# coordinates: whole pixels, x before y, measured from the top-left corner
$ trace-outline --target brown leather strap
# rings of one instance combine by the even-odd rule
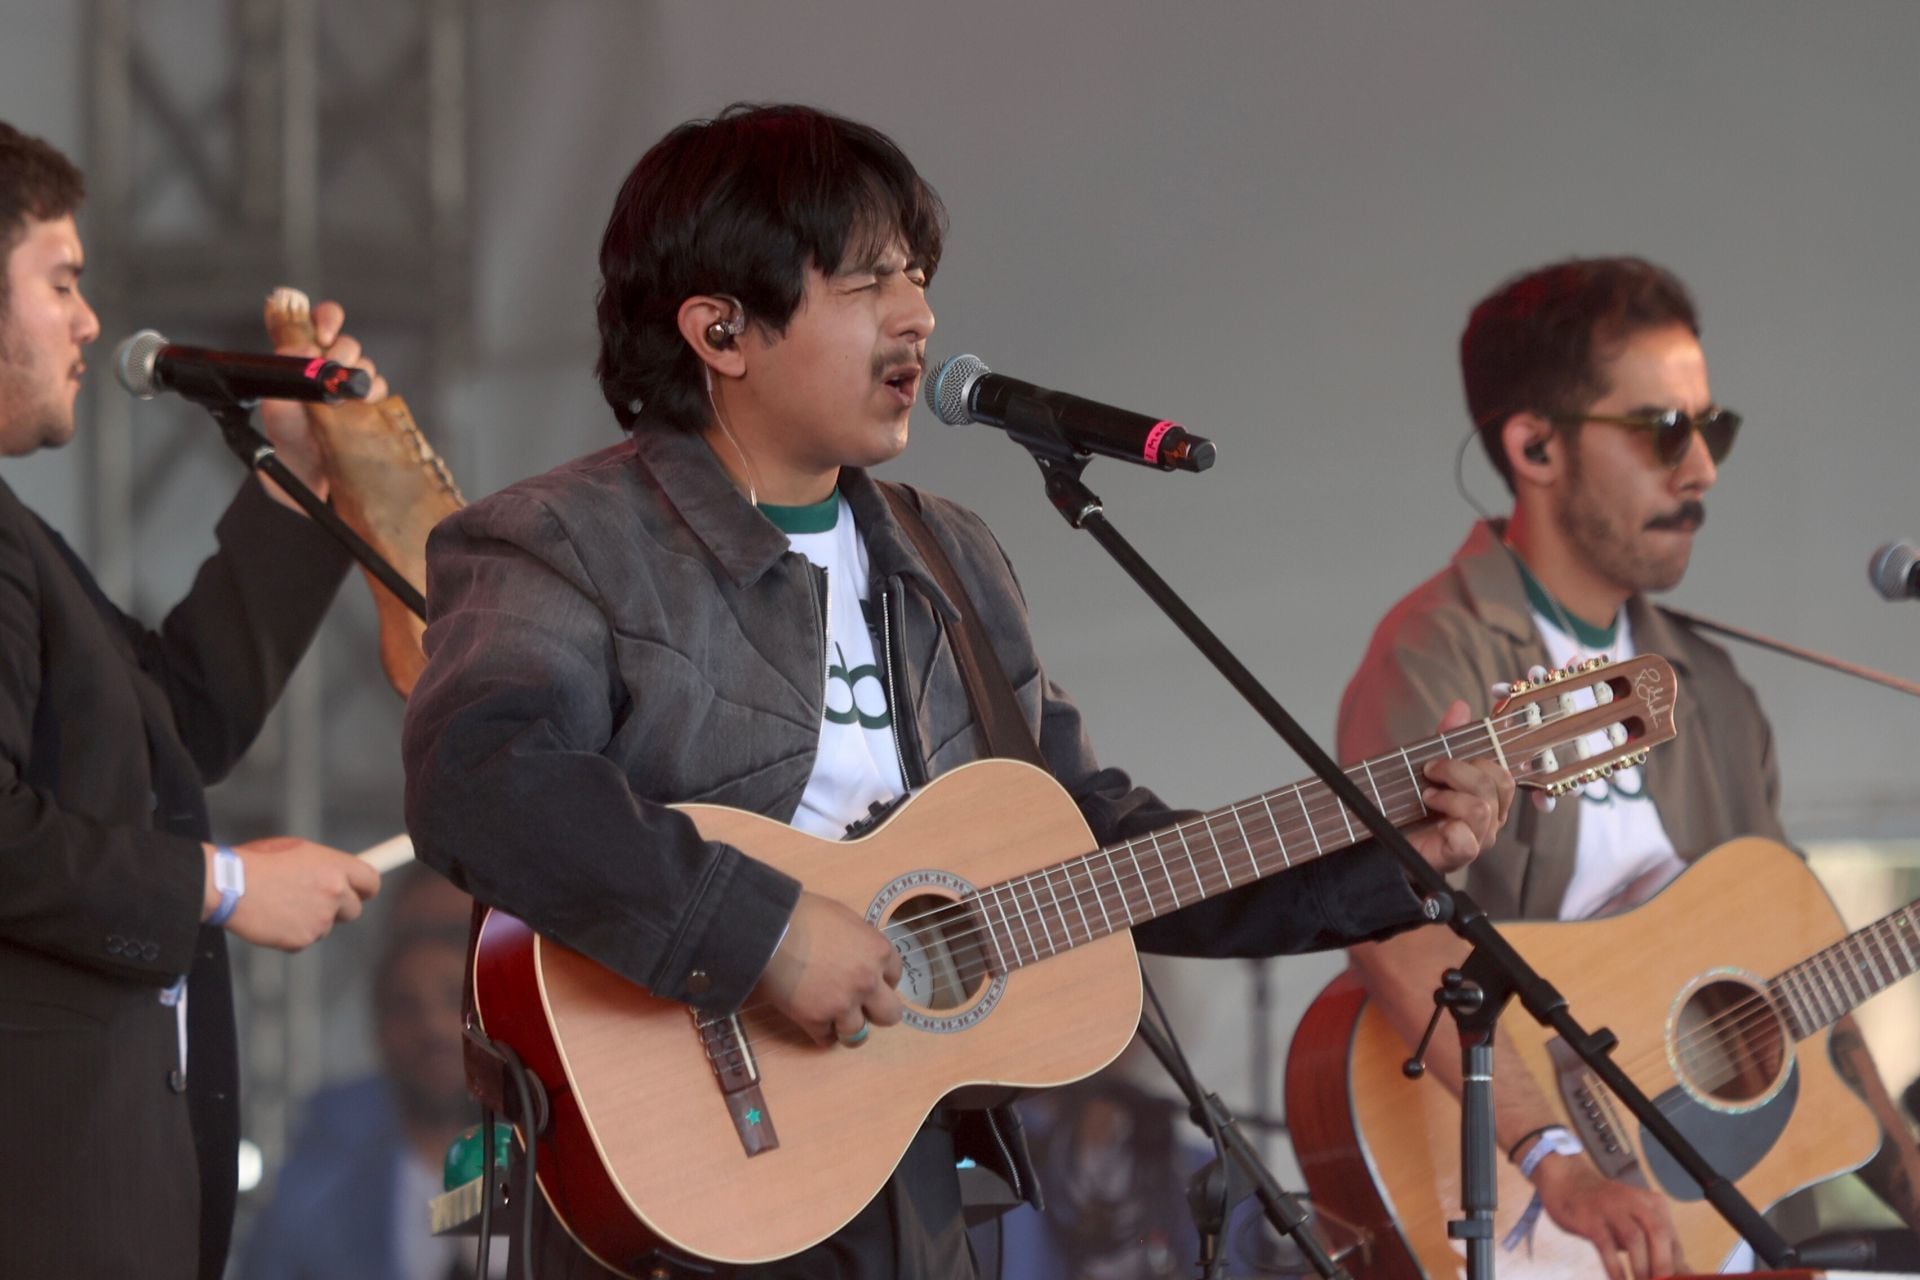
[[[960,613],[960,626],[948,633],[973,711],[991,756],[1020,760],[1043,769],[1047,767],[1019,705],[1013,686],[995,655],[970,598],[955,569],[919,513],[917,494],[904,486],[881,481],[880,486],[897,520],[902,525],[935,579]]]

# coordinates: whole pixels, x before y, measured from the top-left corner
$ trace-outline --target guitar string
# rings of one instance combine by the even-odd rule
[[[1117,891],[1124,903],[1144,899],[1143,911],[1155,906],[1154,886],[1163,885],[1163,894],[1177,895],[1163,845],[1190,835],[1198,839],[1200,831],[1233,820],[1235,833],[1247,830],[1237,819],[1244,815],[1268,814],[1267,823],[1281,838],[1277,841],[1255,837],[1253,846],[1234,849],[1232,833],[1222,839],[1214,832],[1216,849],[1238,861],[1244,858],[1257,868],[1259,856],[1275,852],[1286,853],[1290,835],[1296,839],[1306,832],[1310,817],[1295,818],[1291,810],[1302,808],[1298,803],[1286,805],[1287,819],[1273,815],[1273,799],[1290,791],[1305,791],[1306,783],[1286,785],[1264,795],[1240,801],[1215,812],[1182,821],[1024,875],[981,888],[917,919],[914,928],[902,934],[900,940],[923,945],[930,939],[942,939],[950,949],[977,942],[978,937],[1004,935],[1017,959],[1023,950],[1015,929],[1028,932],[1035,960],[1039,959],[1037,938],[1048,931],[1040,921],[1057,917],[1047,912],[1036,886],[1043,883],[1048,897],[1060,898],[1056,878],[1064,875],[1070,881],[1065,897],[1090,918],[1099,911],[1102,890]],[[1478,759],[1436,739],[1407,748],[1408,761],[1420,764],[1444,758]],[[1397,781],[1377,790],[1380,805],[1393,809],[1417,793],[1409,782]],[[1346,809],[1323,787],[1314,797],[1321,818]],[[1484,721],[1451,731],[1441,737],[1485,739]],[[1235,883],[1223,873],[1211,883],[1200,881],[1202,891]],[[948,925],[976,919],[985,921],[968,929],[948,932]],[[998,926],[985,918],[990,908],[996,908],[1005,925]],[[1093,869],[1101,859],[1108,863],[1108,875],[1103,879]],[[1074,870],[1085,872],[1085,884],[1076,888],[1071,878]],[[1108,917],[1117,920],[1131,908],[1123,905]],[[1304,852],[1295,856],[1304,863],[1313,854]],[[1239,883],[1250,883],[1260,876],[1249,874]],[[1065,934],[1065,910],[1058,913]],[[1155,869],[1145,852],[1162,865]],[[1405,772],[1395,760],[1395,775]],[[1262,825],[1254,815],[1256,833]],[[743,1006],[741,1013],[759,1006]],[[969,980],[979,973],[961,975]]]
[[[1069,880],[1065,898],[1089,919],[1112,920],[1115,932],[1127,926],[1133,903],[1142,902],[1141,911],[1157,914],[1155,886],[1178,902],[1162,842],[1197,834],[1201,829],[1234,821],[1229,836],[1214,841],[1221,854],[1259,866],[1260,860],[1279,852],[1288,866],[1312,860],[1316,855],[1310,847],[1288,857],[1291,843],[1307,844],[1308,819],[1291,814],[1300,805],[1287,805],[1285,820],[1273,814],[1272,798],[1298,788],[1292,785],[1089,853],[1048,868],[985,887],[923,916],[900,939],[922,947],[931,938],[941,939],[949,951],[977,950],[983,963],[955,971],[955,980],[968,986],[999,968],[978,940],[984,936],[998,952],[1011,951],[1017,961],[1010,969],[1042,959],[1038,939],[1046,934],[1045,919],[1060,919],[1065,933],[1066,909],[1050,914],[1034,883],[1043,879],[1049,898],[1060,899],[1056,878],[1063,875]],[[1407,748],[1408,762],[1415,766],[1443,758],[1474,759],[1492,755],[1453,751],[1437,739]],[[1284,868],[1271,867],[1235,880],[1218,871],[1198,874],[1195,901],[1231,884],[1245,884]],[[1410,782],[1396,782],[1377,789],[1381,806],[1392,810],[1418,793]],[[1485,741],[1484,721],[1444,734]],[[763,1003],[742,1006],[735,1016],[770,1007]],[[1320,816],[1346,808],[1335,803],[1320,806]],[[1081,871],[1086,883],[1074,888],[1073,870]],[[1104,911],[1101,903],[1118,898],[1116,911]],[[1150,845],[1160,866],[1156,868],[1144,851]],[[1254,824],[1252,833],[1238,819],[1244,815]],[[1103,859],[1107,864],[1103,879],[1095,869]],[[712,1015],[711,1023],[723,1023],[729,1015]],[[1263,825],[1271,829],[1274,836],[1259,834]],[[1252,844],[1233,838],[1244,832]],[[1006,938],[1004,951],[993,940]],[[1024,949],[1018,935],[1028,935]],[[969,928],[951,928],[964,921]],[[1020,959],[1029,950],[1032,960]],[[1054,946],[1053,954],[1068,948]]]
[[[1257,868],[1261,859],[1277,852],[1292,866],[1289,845],[1308,835],[1317,852],[1338,835],[1330,831],[1323,840],[1319,827],[1337,819],[1343,832],[1351,827],[1345,806],[1322,785],[1305,804],[1307,782],[1292,785],[1029,874],[986,887],[920,919],[905,938],[917,943],[940,936],[951,950],[973,947],[983,957],[979,967],[958,970],[955,980],[969,985],[997,967],[978,943],[978,937],[1001,938],[1018,962],[1026,952],[1041,960],[1043,943],[1053,955],[1065,949],[1056,942],[1047,921],[1057,921],[1070,946],[1075,945],[1068,905],[1088,921],[1117,888],[1121,915],[1131,915],[1133,901],[1144,900],[1141,910],[1159,914],[1155,888],[1181,906],[1173,870],[1184,858],[1197,891],[1195,900],[1236,883],[1229,872],[1213,867],[1202,871],[1185,837],[1205,830],[1212,839],[1208,862],[1247,860]],[[1397,775],[1439,758],[1484,759],[1494,755],[1485,722],[1479,720],[1405,749],[1406,769],[1394,753],[1381,757]],[[1495,731],[1528,730],[1524,737],[1535,738],[1564,719],[1591,718],[1591,713],[1542,709],[1540,722],[1531,724],[1525,708],[1498,717]],[[1383,808],[1395,808],[1421,791],[1409,779],[1374,788]],[[1587,736],[1585,731],[1540,747],[1520,748],[1503,739],[1501,747],[1536,758],[1545,749],[1562,749]],[[1255,814],[1255,827],[1270,826],[1279,839],[1254,836],[1251,843],[1234,837],[1248,835],[1239,817]],[[957,917],[978,920],[971,928],[946,933]],[[1272,814],[1276,796],[1289,803],[1285,820]],[[1105,882],[1095,873],[1096,858],[1109,862]],[[1473,743],[1472,750],[1454,750],[1455,739]],[[759,1010],[763,1004],[743,1006],[735,1016]],[[1303,863],[1317,855],[1303,849],[1296,857]],[[1073,871],[1083,871],[1087,885],[1077,886]],[[1546,773],[1522,768],[1522,779]],[[1225,837],[1214,828],[1233,822]],[[1345,771],[1352,775],[1367,767],[1357,764]],[[1067,882],[1064,896],[1057,881],[1062,876]],[[725,1022],[727,1015],[713,1015],[713,1023]],[[1112,913],[1101,911],[1103,922],[1113,919]],[[1303,810],[1300,819],[1291,814],[1293,807]],[[1250,883],[1257,876],[1249,875],[1239,883]],[[1093,933],[1078,942],[1092,941]]]
[[[1717,1075],[1688,1075],[1687,1079],[1709,1093],[1746,1071],[1768,1076],[1788,1055],[1760,1056],[1765,1050],[1759,1035],[1772,1023],[1778,1038],[1776,1046],[1795,1043],[1828,1026],[1894,982],[1920,970],[1919,958],[1903,960],[1888,942],[1904,943],[1897,922],[1904,916],[1912,926],[1914,904],[1909,904],[1801,961],[1762,983],[1673,1041],[1674,1054],[1699,1073],[1707,1041],[1720,1042],[1722,1062],[1746,1053],[1745,1061]],[[1659,1062],[1665,1053],[1644,1051],[1628,1065],[1637,1070]],[[1828,990],[1810,986],[1811,995],[1790,989],[1787,984],[1797,975],[1804,986],[1824,976]],[[1892,971],[1892,979],[1877,978],[1870,973],[1848,973],[1862,962]],[[1799,1038],[1792,1035],[1794,1024],[1807,1024],[1801,1005],[1813,1012],[1814,1021]],[[1882,959],[1875,960],[1867,944],[1878,941]],[[1849,986],[1860,988],[1857,996]]]
[[[1700,1022],[1674,1040],[1673,1051],[1687,1071],[1687,1080],[1708,1093],[1744,1072],[1767,1076],[1777,1069],[1783,1059],[1776,1053],[1770,1060],[1759,1057],[1761,1050],[1751,1033],[1782,1016],[1774,1000],[1765,993],[1750,990],[1747,996]],[[1902,960],[1889,943],[1903,941],[1896,925],[1902,913],[1897,912],[1782,973],[1770,985],[1783,984],[1797,971],[1814,969],[1825,963],[1832,988],[1845,994],[1845,986],[1831,960],[1834,955],[1849,951],[1864,957],[1869,963],[1897,970]],[[1723,1053],[1715,1056],[1715,1060],[1732,1066],[1713,1075],[1702,1068],[1703,1050],[1710,1039],[1722,1042]],[[1638,1070],[1666,1056],[1658,1051],[1624,1062],[1623,1069]],[[1877,962],[1866,948],[1877,941],[1882,954]],[[1806,1020],[1789,1004],[1786,1011],[1798,1021]],[[742,1010],[743,1015],[756,1012],[765,1005]],[[1849,1005],[1861,1002],[1850,998]]]
[[[1770,1063],[1758,1057],[1757,1034],[1769,1023],[1786,1023],[1783,1041],[1793,1042],[1792,1025],[1809,1023],[1801,1007],[1814,1013],[1814,1025],[1808,1026],[1802,1038],[1826,1027],[1893,982],[1920,970],[1920,952],[1913,951],[1899,930],[1899,920],[1915,925],[1914,904],[1909,904],[1793,965],[1754,988],[1673,1041],[1674,1054],[1697,1067],[1704,1042],[1733,1040],[1748,1052],[1747,1067],[1763,1074]],[[1848,974],[1864,961],[1869,967],[1884,967],[1895,975],[1892,979],[1876,978],[1871,972]],[[1695,1082],[1710,1091],[1738,1075],[1738,1070]],[[1630,1065],[1643,1068],[1665,1056],[1662,1052],[1644,1053]],[[1867,946],[1878,941],[1882,957],[1876,960]],[[1789,981],[1799,981],[1803,991],[1789,987]],[[1888,944],[1901,943],[1900,953]]]

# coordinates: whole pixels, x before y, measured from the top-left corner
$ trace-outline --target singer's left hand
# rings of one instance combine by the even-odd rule
[[[1510,772],[1496,761],[1444,758],[1428,762],[1423,770],[1427,784],[1422,797],[1431,817],[1405,830],[1410,843],[1435,870],[1446,873],[1464,868],[1494,839],[1509,814],[1516,788]],[[1472,718],[1465,702],[1455,700],[1443,718],[1437,731],[1443,734],[1466,725]]]
[[[260,408],[260,425],[283,463],[324,501],[331,490],[324,457],[305,407],[296,401],[262,400]],[[319,356],[343,365],[360,368],[368,373],[373,382],[365,402],[376,402],[388,395],[388,385],[365,355],[359,340],[342,331],[345,311],[337,302],[325,301],[313,307],[312,322],[319,344],[284,344],[275,347],[277,354],[308,357]],[[283,503],[297,510],[299,506],[265,475],[261,476],[270,494]]]

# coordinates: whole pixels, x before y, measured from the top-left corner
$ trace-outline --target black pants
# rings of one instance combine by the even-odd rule
[[[915,1138],[883,1190],[839,1232],[811,1249],[775,1263],[707,1271],[676,1267],[665,1273],[677,1280],[713,1277],[717,1280],[973,1280],[977,1273],[964,1226],[952,1134],[938,1111]],[[535,1275],[541,1280],[613,1280],[618,1275],[599,1265],[573,1242],[540,1200],[535,1199]],[[519,1241],[515,1241],[509,1276],[519,1280]],[[646,1277],[650,1270],[638,1266],[633,1274]]]

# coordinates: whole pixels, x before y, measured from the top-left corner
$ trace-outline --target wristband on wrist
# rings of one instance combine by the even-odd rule
[[[234,911],[245,892],[244,863],[231,847],[220,845],[215,848],[213,869],[215,889],[220,893],[219,903],[205,923],[212,927],[223,927]]]
[[[1523,1178],[1530,1178],[1539,1164],[1546,1156],[1555,1154],[1570,1156],[1582,1154],[1585,1148],[1578,1138],[1563,1126],[1548,1126],[1538,1132],[1537,1139],[1519,1162],[1519,1170]]]

